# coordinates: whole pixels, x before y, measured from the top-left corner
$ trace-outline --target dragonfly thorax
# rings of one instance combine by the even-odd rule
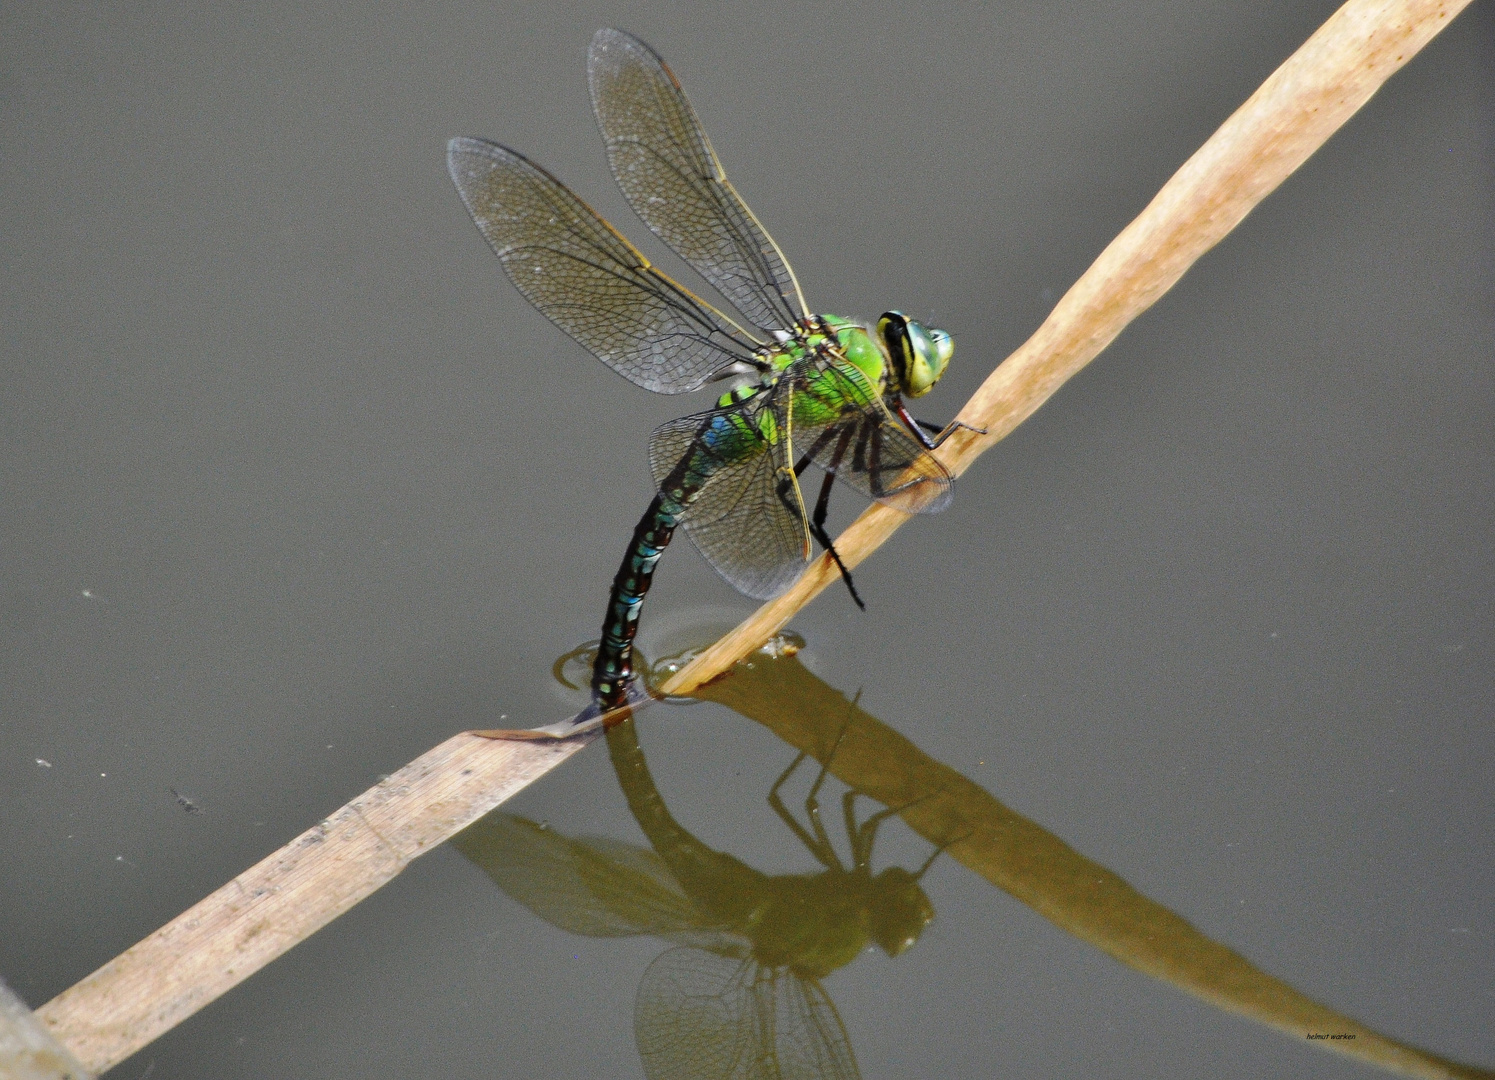
[[[890,365],[886,348],[877,340],[876,331],[870,326],[832,315],[815,315],[802,320],[791,332],[776,331],[777,342],[759,351],[755,361],[760,368],[757,380],[741,382],[719,398],[717,407],[724,408],[744,402],[776,386],[791,369],[804,374],[807,368],[821,370],[830,365],[849,365],[858,371],[877,398],[889,390]]]
[[[767,350],[769,363],[780,370],[807,357],[848,361],[857,367],[871,380],[881,379],[886,367],[886,354],[874,343],[871,326],[834,315],[812,315],[799,322],[792,333]]]

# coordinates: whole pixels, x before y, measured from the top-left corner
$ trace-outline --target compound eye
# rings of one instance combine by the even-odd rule
[[[942,329],[929,328],[929,334],[936,348],[939,366],[941,373],[948,364],[953,354],[954,345],[950,334]]]
[[[928,329],[911,320],[908,327],[908,334],[916,360],[909,365],[904,391],[911,397],[918,397],[928,392],[943,374],[954,347],[948,334],[943,331]]]

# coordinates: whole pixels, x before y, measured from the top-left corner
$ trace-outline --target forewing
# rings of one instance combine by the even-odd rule
[[[663,936],[703,930],[702,917],[663,861],[652,851],[601,837],[571,838],[523,818],[492,812],[452,839],[453,846],[486,873],[506,894],[552,925],[576,934],[600,937],[647,935]]]
[[[654,233],[702,275],[754,324],[766,330],[788,330],[806,314],[795,278],[783,254],[730,184],[698,119],[673,73],[646,44],[620,30],[602,29],[593,38],[587,66],[592,100],[614,175],[633,209]]]
[[[657,487],[668,494],[672,473],[690,455],[692,467],[711,473],[682,518],[690,539],[715,570],[738,590],[756,599],[769,599],[782,593],[803,571],[811,550],[798,486],[790,481],[780,497],[780,484],[792,475],[785,440],[765,438],[764,429],[783,431],[783,409],[779,400],[767,394],[748,402],[680,418],[657,428],[650,438],[650,462]]]
[[[695,390],[734,362],[750,360],[757,343],[719,311],[660,272],[622,236],[550,174],[511,149],[481,139],[453,138],[448,147],[448,169],[467,209],[500,260],[511,281],[538,310],[597,357],[632,382],[656,392],[677,393]]]
[[[954,477],[877,400],[865,377],[850,364],[831,365],[820,377],[837,390],[832,394],[821,393],[821,397],[837,397],[847,403],[838,419],[822,426],[802,422],[796,434],[797,445],[815,449],[814,462],[865,496],[906,513],[936,513],[946,508],[953,494]],[[841,460],[834,460],[840,433],[851,431]],[[835,427],[829,438],[820,438],[827,427]]]
[[[661,955],[648,967],[634,1003],[636,1041],[648,1080],[853,1080],[860,1075],[840,1017],[819,982],[801,980],[786,970],[769,971],[750,959],[678,947]]]

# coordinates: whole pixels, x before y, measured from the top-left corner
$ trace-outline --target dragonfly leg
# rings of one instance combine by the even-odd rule
[[[883,487],[881,459],[882,438],[881,427],[867,424],[863,436],[866,441],[866,460],[867,472],[871,485],[872,493],[876,499],[891,494]]]
[[[849,427],[841,433],[830,462],[826,468],[821,488],[809,526],[812,537],[830,554],[857,607],[865,612],[866,606],[856,589],[850,571],[844,563],[825,527],[835,474],[844,456],[853,432]],[[828,430],[801,459],[795,469],[797,476],[809,464],[814,453],[818,451],[832,432]]]
[[[829,774],[830,765],[850,725],[851,718],[850,709],[854,709],[860,696],[859,692],[850,704],[847,720],[843,725],[812,785],[805,801],[806,814],[812,828],[808,830],[794,818],[782,801],[779,790],[809,754],[803,750],[780,775],[769,792],[768,802],[777,814],[818,861],[828,869],[844,870],[826,831],[821,818],[818,798],[820,790]]]
[[[813,539],[830,553],[857,606],[863,610],[867,609],[853,585],[850,572],[840,557],[823,525],[834,475],[827,472],[818,501],[814,517],[806,523]],[[802,516],[802,506],[791,494],[794,486],[792,478],[786,469],[781,475],[775,492],[783,505],[791,514],[804,520]],[[809,462],[808,454],[794,472],[794,476],[798,475]]]
[[[924,447],[929,450],[936,449],[957,430],[965,429],[979,435],[988,435],[987,429],[976,427],[955,419],[943,428],[930,422],[914,419],[900,398],[896,403],[895,410],[906,426]],[[926,432],[934,433],[932,438]]]
[[[828,773],[828,764],[822,767],[805,800],[806,813],[813,829],[816,845],[811,849],[819,860],[830,869],[841,869],[841,865],[822,822],[818,797],[819,790]],[[818,854],[821,850],[828,854],[828,859],[822,857]]]
[[[916,881],[921,879],[940,855],[953,845],[967,839],[973,834],[969,832],[945,842],[937,847],[921,866],[914,876]]]
[[[899,809],[888,807],[868,817],[857,829],[853,841],[853,847],[856,853],[858,867],[865,868],[870,866],[876,834],[879,827],[886,818],[898,813]]]
[[[810,523],[811,534],[832,557],[853,600],[859,609],[866,611],[866,605],[860,596],[854,584],[850,570],[846,566],[824,526],[835,474],[826,472],[815,511]]]
[[[932,792],[897,806],[889,806],[873,814],[861,823],[853,840],[853,848],[859,861],[857,865],[863,867],[869,866],[878,828],[889,817],[899,814],[938,793]],[[935,852],[942,851],[943,847]]]
[[[833,862],[825,863],[829,868],[840,868],[839,859],[835,856],[834,849],[824,828],[819,811],[819,793],[829,773],[830,766],[850,726],[851,710],[855,708],[860,696],[860,689],[849,707],[847,720],[842,726],[807,796],[805,803],[807,814],[814,828],[817,839],[831,855]],[[855,796],[855,791],[848,791],[843,797],[843,813]],[[854,838],[851,838],[853,842],[853,855],[855,855]]]
[[[855,813],[855,801],[858,793],[853,789],[849,788],[842,796],[843,815],[849,845],[851,849],[853,868],[863,867],[868,860],[864,858],[861,851]]]
[[[819,839],[803,827],[788,810],[779,793],[782,786],[809,754],[801,752],[782,773],[770,790],[767,800],[773,810],[820,863],[830,869],[838,868],[839,864],[828,844],[822,845]]]
[[[821,433],[814,442],[799,459],[794,468],[795,475],[800,476],[827,442],[836,434],[836,430],[832,427]]]

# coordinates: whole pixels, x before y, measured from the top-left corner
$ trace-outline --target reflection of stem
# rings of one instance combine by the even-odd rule
[[[969,779],[923,754],[914,744],[856,706],[835,690],[791,658],[739,667],[732,676],[703,687],[698,696],[719,702],[766,726],[786,742],[824,761],[844,725],[847,731],[830,760],[830,771],[855,791],[902,810],[903,819],[916,832],[1065,931],[1105,951],[1128,966],[1173,985],[1208,1002],[1304,1040],[1311,1033],[1351,1035],[1355,1038],[1311,1043],[1418,1078],[1493,1078],[1495,1074],[1444,1059],[1389,1038],[1324,1006],[1250,964],[1244,957],[1200,932],[1174,912],[1138,892],[1114,872],[1076,852],[1056,836],[1008,808]]]
[[[1105,249],[1029,340],[998,367],[959,413],[959,420],[988,434],[957,428],[938,455],[956,476],[1033,412],[1159,298],[1202,256],[1294,171],[1467,4],[1470,0],[1349,0],[1255,92],[1174,175],[1144,211]],[[828,556],[822,555],[783,596],[770,602],[663,685],[665,694],[684,694],[720,674],[760,646],[841,573]],[[908,519],[903,513],[875,503],[833,542],[846,566],[854,568]]]

